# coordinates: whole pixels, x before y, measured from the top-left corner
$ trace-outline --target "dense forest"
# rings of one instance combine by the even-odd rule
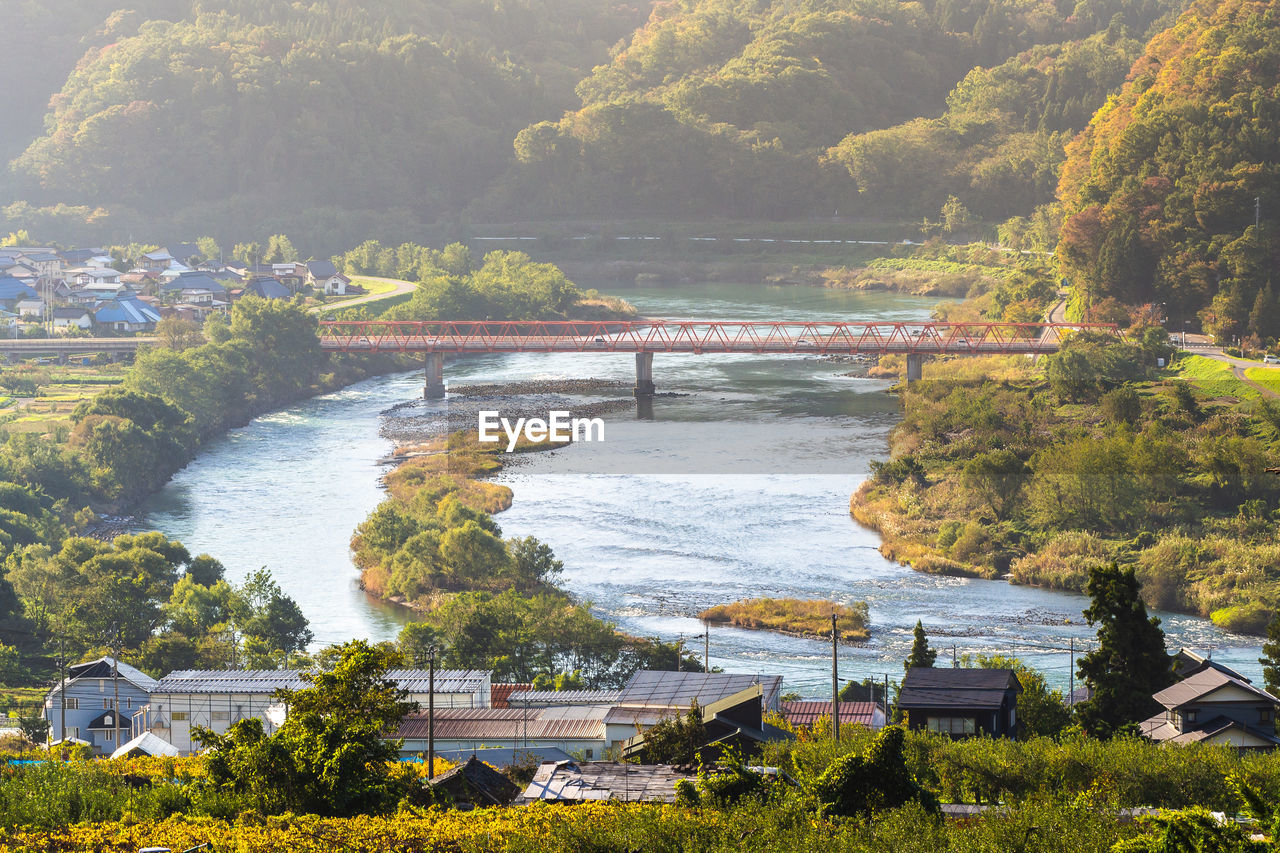
[[[15,53],[2,58],[7,114],[0,154],[12,159],[1,226],[18,227],[89,220],[105,232],[156,224],[237,238],[245,223],[301,236],[302,243],[341,242],[340,227],[407,240],[416,224],[559,216],[721,216],[768,219],[840,215],[912,220],[935,214],[951,194],[987,222],[1032,215],[1035,206],[1052,201],[1065,145],[1122,83],[1144,42],[1179,12],[1178,0],[1038,0],[934,0],[923,4],[844,0],[681,0],[665,3],[535,0],[479,5],[453,0],[383,0],[374,4],[153,0],[121,13],[98,3],[24,7]]]
[[[1171,317],[1176,324],[1200,308],[1207,329],[1220,337],[1276,334],[1253,319],[1255,306],[1272,298],[1268,284],[1277,259],[1275,207],[1280,181],[1280,8],[1276,3],[1230,1],[1197,3],[1148,45],[1119,94],[1094,116],[1086,131],[1070,144],[1059,191],[1067,213],[1058,254],[1077,285],[1076,298],[1085,306],[1110,296],[1126,303],[1166,302],[1184,315]]]

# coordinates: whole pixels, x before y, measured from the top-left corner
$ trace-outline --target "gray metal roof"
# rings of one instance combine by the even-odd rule
[[[490,672],[481,670],[435,670],[435,694],[452,693],[472,694],[481,690],[490,677]],[[429,671],[425,669],[394,669],[388,671],[388,677],[398,683],[400,687],[411,693],[425,693],[429,691]]]
[[[511,693],[507,700],[509,704],[523,706],[586,705],[613,705],[619,702],[623,692],[619,690],[569,690],[565,691],[545,690],[530,690]]]
[[[296,670],[187,670],[173,672],[163,677],[151,692],[155,694],[240,693],[255,694],[268,694],[282,688],[299,689],[306,686]]]
[[[161,680],[150,692],[159,694],[234,693],[269,694],[278,689],[301,689],[307,686],[297,670],[193,670],[172,672]],[[435,694],[452,693],[474,693],[480,690],[489,676],[489,672],[470,670],[438,670],[435,675]],[[413,669],[396,669],[388,672],[388,677],[410,693],[428,693],[429,675],[427,670]]]
[[[1280,705],[1280,701],[1266,692],[1243,680],[1236,678],[1216,668],[1207,668],[1155,694],[1153,698],[1166,708],[1173,709],[1201,699],[1226,686],[1233,686],[1254,696],[1259,700],[1275,705]]]
[[[615,800],[630,802],[660,801],[675,802],[675,783],[692,775],[688,770],[667,765],[638,765],[622,763],[561,762],[540,765],[533,780],[517,802],[554,801]]]
[[[914,667],[907,672],[899,694],[898,705],[904,708],[957,708],[996,709],[1000,708],[1008,691],[1021,692],[1021,686],[1012,670],[1007,669]]]
[[[104,656],[96,659],[69,666],[67,670],[68,684],[80,678],[107,679],[112,678],[112,657]],[[139,670],[120,661],[116,666],[116,671],[121,679],[130,683],[144,691],[150,692],[156,686],[157,681]],[[61,686],[60,681],[54,688],[55,693]]]
[[[636,672],[621,692],[619,705],[686,709],[696,700],[700,706],[706,706],[758,684],[762,687],[763,705],[767,708],[778,710],[783,677],[727,673],[700,673],[657,671]]]

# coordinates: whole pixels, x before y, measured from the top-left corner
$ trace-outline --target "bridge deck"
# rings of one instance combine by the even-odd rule
[[[732,353],[872,354],[891,353],[948,354],[1034,354],[1056,352],[1067,335],[1085,330],[1118,336],[1115,325],[1097,324],[760,322],[690,321],[584,322],[566,321],[528,322],[349,322],[333,321],[320,324],[321,345],[325,350],[355,352],[505,353],[509,352]]]

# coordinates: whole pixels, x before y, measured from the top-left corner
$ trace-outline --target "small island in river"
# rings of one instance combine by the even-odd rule
[[[831,634],[831,616],[835,614],[841,641],[863,642],[869,638],[869,616],[867,603],[863,602],[844,605],[822,600],[804,600],[792,598],[755,598],[709,608],[699,613],[699,618],[710,623],[723,623],[742,628],[770,630],[791,635],[814,638],[829,638]]]

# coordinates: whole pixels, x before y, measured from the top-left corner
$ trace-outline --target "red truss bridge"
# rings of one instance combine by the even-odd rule
[[[654,353],[716,354],[721,353],[844,355],[857,354],[907,354],[909,380],[918,379],[925,355],[1035,355],[1056,352],[1067,337],[1083,332],[1119,336],[1115,324],[1026,324],[979,322],[817,322],[675,320],[623,321],[321,321],[319,327],[321,346],[325,351],[423,353],[427,355],[427,397],[443,396],[443,355],[507,353],[633,353],[637,362],[637,396],[653,394],[652,357]]]

